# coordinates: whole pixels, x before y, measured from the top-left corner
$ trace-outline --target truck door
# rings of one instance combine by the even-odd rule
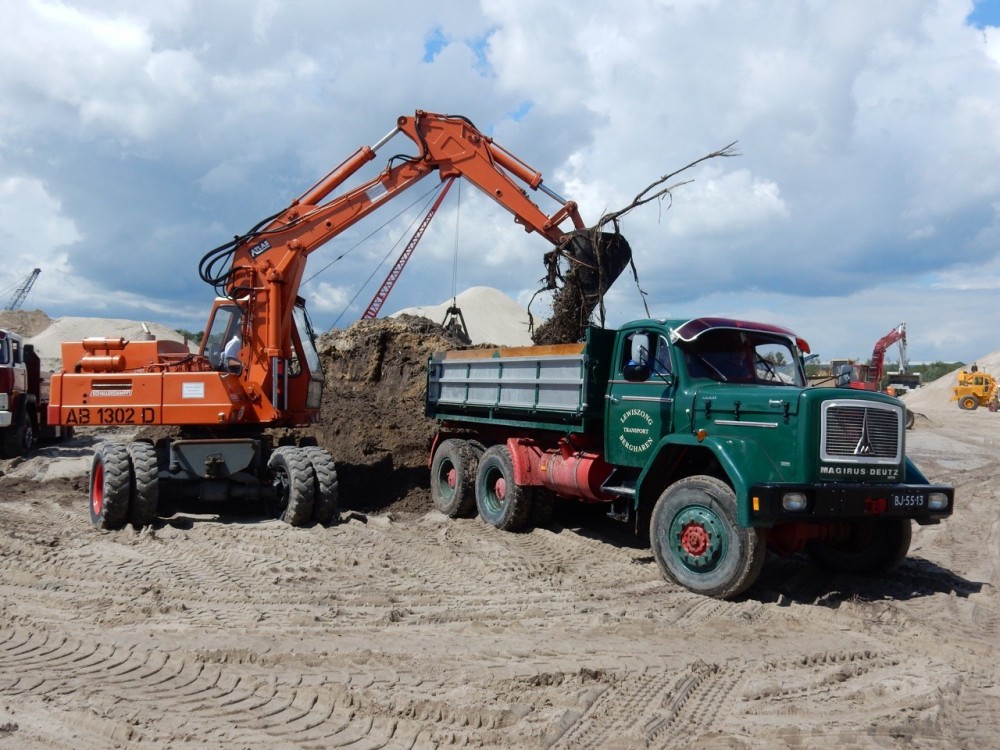
[[[606,459],[613,465],[640,467],[645,466],[661,437],[671,431],[675,379],[670,347],[665,335],[655,330],[639,330],[625,334],[619,339],[608,388],[606,410]]]

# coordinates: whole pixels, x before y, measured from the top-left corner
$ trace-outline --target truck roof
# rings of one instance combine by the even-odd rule
[[[801,352],[806,353],[810,352],[809,344],[789,329],[775,325],[729,318],[715,317],[702,317],[688,320],[669,320],[664,322],[671,330],[673,339],[688,342],[693,341],[708,331],[723,329],[757,332],[783,336],[794,341]]]

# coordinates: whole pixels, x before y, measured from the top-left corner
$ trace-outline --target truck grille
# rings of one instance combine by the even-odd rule
[[[893,405],[859,400],[836,400],[824,402],[822,409],[822,436],[821,459],[825,461],[848,463],[874,463],[881,464],[898,463],[902,458],[903,435],[902,408]]]

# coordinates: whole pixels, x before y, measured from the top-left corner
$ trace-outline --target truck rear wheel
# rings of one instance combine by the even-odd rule
[[[959,407],[964,410],[975,410],[979,406],[979,402],[977,398],[973,396],[964,396],[959,401]]]
[[[507,445],[496,445],[487,449],[480,460],[476,477],[475,498],[480,517],[487,523],[499,529],[507,531],[519,531],[525,527],[530,517],[532,493],[530,487],[522,487],[515,484],[512,458]]]
[[[129,454],[124,446],[116,443],[103,443],[95,452],[90,477],[90,514],[92,525],[102,529],[119,529],[124,526],[128,515],[130,492],[130,465]]]
[[[326,450],[316,446],[307,446],[301,449],[310,461],[314,476],[314,495],[312,511],[312,518],[318,523],[325,526],[330,524],[337,512],[339,492],[339,483],[334,460]]]
[[[35,446],[36,437],[30,415],[24,414],[19,422],[12,425],[0,433],[0,457],[7,457],[11,458],[26,454]]]
[[[765,540],[761,529],[740,527],[738,523],[735,494],[725,482],[711,476],[693,476],[676,481],[662,493],[651,514],[650,541],[655,559],[666,577],[694,592],[722,599],[735,598],[755,582],[762,569],[766,553]]]
[[[138,528],[152,524],[156,520],[158,501],[158,462],[154,446],[150,443],[143,441],[130,442],[126,447],[131,465],[130,487],[129,520],[132,525]]]
[[[304,526],[311,518],[315,493],[312,465],[307,455],[300,449],[293,446],[282,446],[273,451],[268,461],[268,468],[271,474],[272,496],[268,507],[272,515],[292,526]]]
[[[467,517],[472,515],[476,507],[476,479],[480,455],[469,442],[455,439],[448,439],[439,444],[433,456],[431,468],[431,495],[435,508],[450,518]]]
[[[910,547],[912,528],[910,519],[888,519],[877,521],[852,521],[850,539],[843,541],[829,541],[813,540],[807,543],[806,552],[813,562],[826,570],[872,576],[886,574],[895,569],[905,558]]]

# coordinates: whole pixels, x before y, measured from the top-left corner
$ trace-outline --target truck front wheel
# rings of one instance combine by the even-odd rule
[[[476,507],[475,486],[480,455],[469,442],[455,439],[448,439],[439,444],[434,454],[431,469],[431,497],[436,508],[442,513],[451,518],[464,517],[471,515]]]
[[[890,573],[904,560],[910,547],[912,527],[910,519],[890,519],[877,521],[859,521],[850,523],[850,537],[839,541],[813,540],[807,543],[806,552],[813,562],[826,570],[872,576]]]
[[[95,452],[90,477],[90,515],[93,525],[102,529],[119,529],[123,527],[128,515],[130,492],[130,461],[128,452],[123,445],[115,443],[104,443]]]
[[[766,543],[761,529],[740,527],[738,523],[735,495],[732,489],[719,479],[708,476],[692,476],[680,480],[671,485],[662,493],[652,512],[650,531],[651,546],[655,558],[665,576],[693,592],[722,599],[734,598],[751,586],[762,570],[766,552]]]
[[[480,460],[476,477],[475,498],[480,517],[487,523],[499,529],[507,531],[519,531],[525,527],[531,515],[532,497],[531,487],[522,487],[515,484],[513,463],[508,447],[504,445],[496,445],[487,449]]]
[[[977,398],[973,396],[964,396],[959,401],[959,407],[964,410],[975,410],[979,406],[979,402]]]

